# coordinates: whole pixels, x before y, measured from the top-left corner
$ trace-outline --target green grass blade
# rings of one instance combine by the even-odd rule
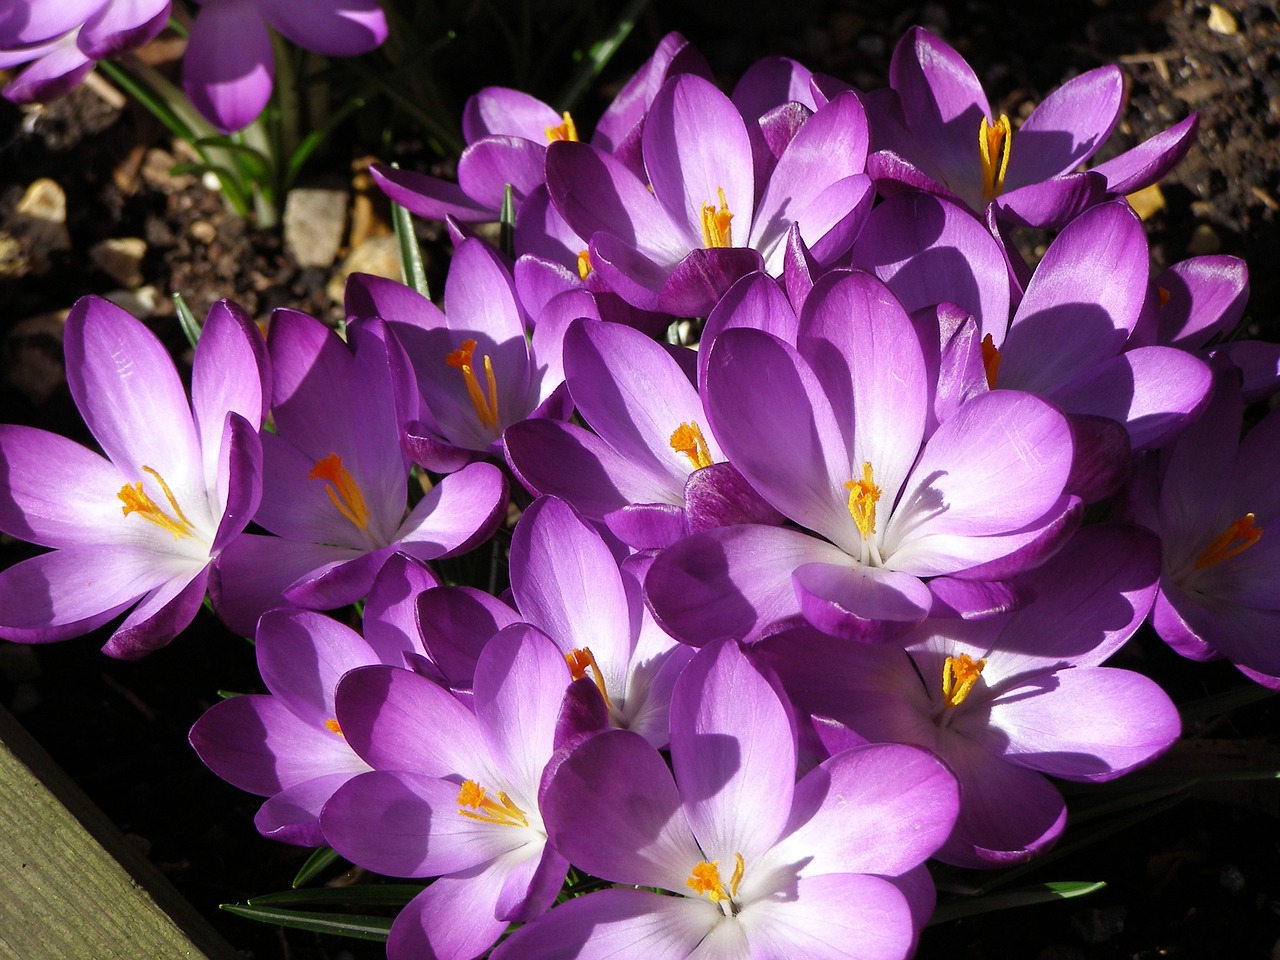
[[[1098,881],[1066,881],[1038,884],[990,895],[955,898],[941,903],[935,910],[927,925],[934,925],[966,917],[1042,903],[1055,902],[1091,894],[1106,887],[1106,883]]]
[[[591,47],[577,72],[558,99],[562,110],[572,111],[634,28],[636,22],[648,4],[649,0],[629,0],[623,8],[609,33]]]
[[[291,883],[291,888],[296,889],[305,885],[326,869],[341,859],[339,854],[330,847],[324,846],[315,849],[301,867]]]
[[[378,942],[387,942],[392,922],[391,918],[334,913],[322,913],[292,910],[270,907],[256,907],[240,904],[221,904],[220,909],[232,914],[265,923],[317,933],[328,934]]]
[[[186,338],[193,349],[196,347],[201,333],[201,327],[181,293],[174,293],[173,298],[178,319],[181,327]]]
[[[373,906],[402,907],[426,888],[420,884],[360,884],[344,887],[324,887],[301,890],[297,889],[251,897],[246,904],[253,907],[266,906],[275,907],[296,906],[330,906],[338,904],[347,904],[366,907]]]
[[[391,205],[393,225],[400,255],[403,282],[423,296],[430,300],[430,293],[420,246],[414,228],[411,215],[408,210],[393,201]]]

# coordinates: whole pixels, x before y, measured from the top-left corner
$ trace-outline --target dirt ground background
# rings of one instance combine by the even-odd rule
[[[634,69],[666,31],[679,29],[698,45],[727,86],[757,57],[780,52],[867,90],[884,84],[893,45],[908,25],[922,24],[948,40],[973,63],[995,108],[1017,118],[1066,78],[1102,64],[1121,63],[1130,82],[1124,117],[1102,159],[1198,111],[1199,142],[1160,188],[1160,206],[1146,218],[1156,268],[1199,253],[1227,253],[1248,261],[1254,289],[1245,322],[1249,335],[1276,340],[1280,327],[1280,21],[1273,4],[1234,2],[1067,0],[1054,7],[992,0],[898,5],[851,0],[741,0],[729,6],[665,0],[651,6],[604,76],[615,83]],[[180,291],[200,316],[219,297],[234,298],[260,319],[282,304],[332,318],[338,309],[329,292],[337,267],[301,267],[278,233],[257,230],[234,216],[194,176],[169,173],[178,151],[158,124],[134,107],[85,89],[38,112],[0,104],[0,421],[32,424],[88,440],[61,377],[60,319],[78,296],[124,290],[180,358],[185,350],[169,296]],[[0,699],[174,883],[246,957],[333,960],[382,956],[382,947],[280,931],[218,912],[217,904],[286,887],[306,852],[260,839],[251,826],[258,800],[223,784],[204,769],[186,744],[186,730],[222,689],[257,690],[251,647],[203,613],[187,636],[140,663],[111,662],[97,652],[102,635],[40,649],[0,645]],[[1042,868],[1025,881],[1106,880],[1107,889],[1086,899],[948,922],[926,930],[918,956],[954,960],[1088,960],[1280,957],[1280,796],[1275,784],[1201,790],[1184,802]],[[1126,661],[1158,678],[1180,703],[1242,684],[1227,664],[1188,665],[1147,635],[1125,652]],[[371,153],[416,169],[448,170],[411,135],[383,146],[342,138],[312,170],[316,183],[350,185],[352,166]],[[1187,733],[1208,741],[1233,740],[1244,757],[1274,755],[1280,732],[1280,710],[1264,702]],[[509,63],[483,54],[485,39],[461,20],[446,91],[457,103],[482,85],[512,83]],[[18,215],[30,185],[42,176],[57,182],[66,200],[62,226],[34,232]],[[553,38],[560,4],[546,3],[530,29]],[[0,563],[8,565],[33,551],[7,540],[0,545]],[[362,222],[375,237],[380,215],[375,197]],[[588,121],[608,100],[599,93],[581,111]],[[563,83],[553,72],[536,95],[551,96]],[[126,253],[123,266],[102,251]]]

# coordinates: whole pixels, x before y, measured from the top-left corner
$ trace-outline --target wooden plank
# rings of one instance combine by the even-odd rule
[[[19,960],[203,960],[236,960],[240,957],[96,807],[5,709],[0,708],[0,958]]]

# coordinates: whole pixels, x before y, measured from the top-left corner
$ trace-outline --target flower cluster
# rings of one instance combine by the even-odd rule
[[[83,634],[130,610],[107,642],[108,654],[135,657],[166,643],[193,619],[205,594],[230,628],[253,636],[266,693],[229,698],[196,722],[190,741],[215,773],[264,798],[258,829],[292,844],[328,844],[362,868],[431,881],[391,927],[389,956],[532,958],[906,958],[936,899],[926,861],[991,868],[1029,860],[1059,839],[1069,814],[1053,778],[1097,783],[1154,760],[1180,736],[1178,711],[1151,678],[1104,664],[1147,620],[1181,654],[1227,658],[1262,683],[1280,687],[1280,582],[1271,538],[1280,498],[1267,465],[1280,456],[1280,413],[1240,436],[1244,405],[1280,387],[1277,346],[1221,339],[1239,321],[1248,283],[1238,260],[1202,256],[1150,277],[1144,228],[1123,195],[1157,180],[1188,148],[1196,118],[1087,170],[1117,121],[1122,77],[1109,67],[1075,77],[1018,127],[993,114],[971,68],[941,40],[916,27],[897,46],[889,89],[862,93],[782,58],[756,64],[727,96],[683,38],[668,36],[584,141],[574,119],[513,90],[482,90],[468,105],[458,184],[380,167],[383,189],[421,215],[447,219],[456,247],[440,308],[400,283],[356,275],[347,287],[345,339],[307,315],[278,309],[263,343],[246,316],[225,302],[212,309],[195,353],[190,406],[164,349],[139,322],[101,300],[81,300],[66,324],[68,382],[104,457],[40,430],[0,427],[0,530],[56,549],[0,573],[0,637],[35,644]],[[509,591],[448,582],[438,561],[488,544],[490,567],[509,564]],[[516,203],[513,262],[466,226],[495,216],[507,187]],[[1027,263],[1015,241],[1027,225],[1058,230],[1037,263]],[[324,614],[361,602],[361,632]],[[698,330],[697,350],[652,333]],[[520,507],[510,538],[493,534]]]

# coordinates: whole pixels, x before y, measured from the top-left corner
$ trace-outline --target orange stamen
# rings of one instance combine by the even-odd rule
[[[122,513],[126,516],[136,512],[145,519],[172,533],[175,540],[195,535],[194,527],[182,510],[168,485],[158,472],[149,466],[144,465],[140,468],[158,483],[174,514],[170,516],[144,491],[142,479],[133,484],[126,483],[116,495],[123,502]]]
[[[499,791],[497,801],[488,797],[484,788],[475,781],[465,780],[461,786],[457,801],[460,815],[477,821],[499,825],[528,827],[528,821],[524,811],[511,801],[505,792]]]
[[[992,335],[987,333],[981,342],[982,361],[989,389],[995,390],[1002,355],[999,349],[994,346]]]
[[[335,718],[325,719],[324,725],[329,731],[341,737],[345,737],[345,736],[338,722]]]
[[[731,222],[734,216],[729,210],[723,188],[718,188],[719,209],[709,202],[704,203],[701,208],[701,221],[705,249],[733,247]]]
[[[870,462],[863,462],[862,480],[850,480],[844,485],[849,492],[848,509],[864,541],[876,534],[876,504],[881,495],[881,489],[874,484],[872,466]]]
[[[577,266],[580,278],[584,283],[592,270],[592,266],[589,251],[588,249],[584,249],[577,254]]]
[[[1008,116],[1003,113],[995,124],[991,124],[986,117],[981,118],[979,134],[979,149],[982,165],[983,187],[983,196],[988,202],[1001,194],[1011,150],[1012,130]]]
[[[359,486],[351,474],[342,464],[341,457],[334,452],[326,457],[316,462],[310,472],[308,479],[325,481],[328,497],[341,514],[360,530],[367,529],[371,515]]]
[[[485,355],[483,359],[487,385],[487,397],[482,390],[473,367],[473,354],[478,342],[473,339],[466,339],[459,348],[446,356],[446,364],[462,371],[467,391],[481,425],[486,429],[491,431],[496,429],[499,419],[497,392],[497,387],[490,356]]]
[[[942,688],[946,708],[958,707],[967,697],[977,682],[987,661],[984,657],[976,662],[966,654],[962,654],[958,657],[947,657],[944,662],[942,674]]]
[[[1255,514],[1249,513],[1231,522],[1226,528],[1197,558],[1194,565],[1196,569],[1202,569],[1216,565],[1243,552],[1256,543],[1261,537],[1263,529],[1255,525]]]
[[[675,452],[684,454],[689,460],[695,470],[712,465],[713,461],[707,444],[698,424],[693,421],[681,423],[672,434],[669,441],[669,445]]]
[[[736,853],[735,858],[735,868],[730,880],[730,885],[728,891],[724,886],[718,869],[719,861],[701,861],[694,866],[685,884],[698,895],[706,895],[712,903],[718,904],[724,901],[729,901],[736,896],[744,871],[744,862],[741,853]]]
[[[562,122],[554,126],[549,125],[544,128],[548,143],[559,141],[579,142],[579,138],[576,126],[569,112],[565,110],[562,114]]]
[[[576,681],[587,675],[587,670],[591,669],[593,673],[592,679],[600,693],[607,709],[612,713],[613,707],[607,692],[603,674],[594,656],[588,647],[576,648],[569,653],[565,657],[571,672],[572,679]]]

